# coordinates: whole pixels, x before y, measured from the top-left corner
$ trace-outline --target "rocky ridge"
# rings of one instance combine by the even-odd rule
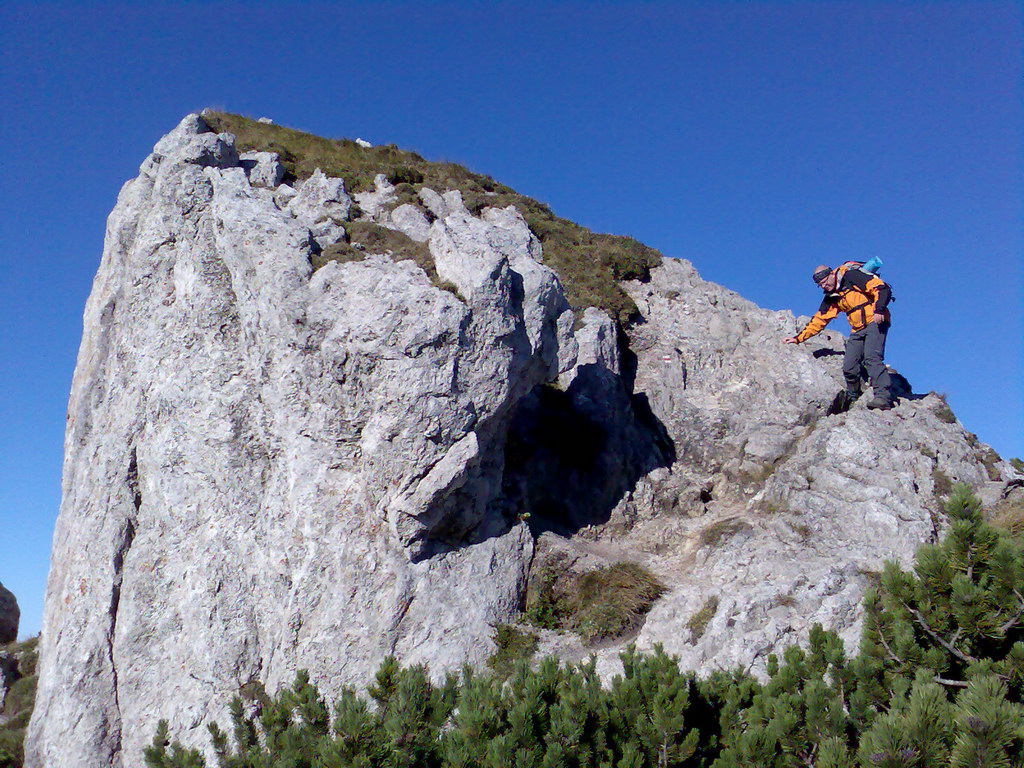
[[[659,642],[693,668],[762,665],[768,651],[802,638],[815,620],[856,639],[860,596],[886,557],[906,561],[943,526],[937,501],[951,481],[968,482],[993,502],[1021,475],[965,432],[939,397],[907,395],[896,410],[824,416],[838,383],[842,337],[833,331],[798,349],[778,344],[798,323],[789,312],[769,312],[700,277],[687,261],[667,259],[646,280],[623,283],[640,316],[625,329],[597,308],[574,313],[536,235],[515,207],[467,210],[457,190],[420,188],[417,201],[402,203],[384,175],[352,198],[342,180],[319,172],[291,185],[273,152],[238,152],[232,134],[211,132],[201,115],[190,115],[160,142],[119,196],[85,317],[85,329],[69,405],[63,493],[45,609],[37,703],[26,746],[28,766],[136,765],[160,718],[169,719],[175,739],[206,747],[204,722],[222,718],[227,701],[250,681],[276,688],[304,667],[328,695],[341,684],[365,681],[387,653],[441,672],[487,659],[493,625],[518,619],[529,573],[557,551],[582,568],[623,560],[645,564],[668,586],[634,639],[642,649]],[[353,216],[428,245],[437,280],[412,261],[379,252],[311,268],[316,256],[344,239]],[[592,652],[572,636],[545,634],[543,648],[570,658]],[[615,673],[617,644],[596,649],[603,673]]]

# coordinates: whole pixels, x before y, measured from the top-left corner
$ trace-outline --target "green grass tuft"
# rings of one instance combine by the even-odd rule
[[[617,281],[648,278],[650,269],[661,263],[662,254],[632,238],[594,232],[553,214],[547,206],[489,178],[453,163],[427,161],[417,154],[391,145],[365,148],[348,139],[334,140],[224,112],[206,111],[204,118],[213,131],[234,133],[239,151],[259,150],[277,153],[290,181],[307,178],[319,167],[327,175],[344,179],[349,193],[374,189],[373,178],[381,172],[400,187],[401,200],[414,202],[413,195],[419,188],[429,187],[439,192],[458,189],[470,211],[477,214],[482,208],[515,206],[543,244],[544,262],[559,275],[572,308],[579,310],[592,306],[606,310],[622,324],[637,318],[637,306],[621,288]]]
[[[812,527],[802,522],[791,522],[790,527],[797,535],[803,543],[809,542],[813,537],[814,532]]]
[[[345,223],[347,239],[326,248],[313,261],[314,268],[318,269],[330,261],[349,261],[360,260],[369,254],[379,254],[390,255],[394,261],[412,259],[436,282],[438,278],[433,259],[426,244],[416,242],[400,231],[390,229],[371,222],[358,221]]]
[[[499,624],[494,627],[494,634],[492,638],[496,645],[495,653],[486,662],[488,667],[499,677],[504,679],[511,675],[517,663],[523,660],[529,660],[537,650],[538,644],[538,638],[534,633],[522,630],[508,624]]]
[[[1015,537],[1024,537],[1024,494],[1019,489],[1000,501],[992,508],[991,519],[992,524],[1005,530]]]
[[[933,492],[935,497],[941,500],[948,496],[952,491],[953,483],[947,474],[935,466],[931,473],[934,488]]]
[[[944,396],[936,393],[941,402],[933,410],[933,412],[939,420],[945,423],[950,424],[956,423],[957,419],[946,401]]]
[[[751,530],[751,526],[744,521],[735,519],[724,519],[716,522],[701,530],[699,537],[700,546],[708,546],[713,547],[717,546],[727,539],[744,531]],[[776,512],[785,511],[775,503],[774,509],[767,510]]]
[[[999,454],[993,449],[987,446],[983,448],[979,447],[976,451],[976,457],[984,466],[989,480],[993,481],[997,481],[1001,480],[1001,473],[998,466],[1002,460]]]
[[[719,601],[717,596],[711,596],[705,601],[700,610],[689,619],[686,626],[690,633],[690,643],[696,643],[704,634],[708,625],[717,612]]]
[[[573,631],[588,643],[620,637],[638,629],[653,604],[667,589],[648,569],[636,563],[622,562],[578,574],[561,570],[557,562],[547,561],[531,581],[527,596],[526,619],[538,627]]]
[[[587,572],[580,578],[570,606],[572,614],[571,627],[587,642],[617,637],[638,628],[653,604],[666,590],[665,586],[644,567],[636,563],[623,562]]]
[[[549,560],[541,565],[531,575],[527,585],[526,604],[524,615],[525,620],[536,627],[554,630],[560,627],[563,612],[562,603],[556,590],[565,572],[560,569],[557,562]]]
[[[440,279],[432,256],[427,245],[413,240],[403,233],[371,222],[358,221],[346,223],[345,228],[349,239],[329,246],[320,253],[313,256],[311,261],[315,271],[333,260],[341,263],[364,260],[368,254],[389,255],[394,261],[413,260],[427,275],[435,286],[453,294],[462,301],[466,302],[454,284]]]

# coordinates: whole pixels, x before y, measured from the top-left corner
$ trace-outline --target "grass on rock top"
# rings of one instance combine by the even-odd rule
[[[437,283],[439,279],[434,263],[426,244],[414,241],[402,232],[385,228],[372,222],[358,221],[345,223],[345,227],[348,240],[329,246],[313,258],[313,265],[316,270],[328,261],[332,260],[341,262],[362,260],[369,253],[391,253],[395,260],[411,259],[426,272],[433,282]]]
[[[364,147],[349,139],[331,139],[225,112],[205,111],[204,118],[213,131],[234,133],[238,150],[276,152],[286,171],[286,180],[307,179],[318,167],[329,176],[343,178],[349,194],[373,189],[375,176],[382,173],[408,193],[427,186],[437,191],[458,190],[471,213],[477,214],[485,207],[515,206],[543,245],[544,263],[559,275],[571,306],[578,311],[593,305],[607,311],[623,324],[636,317],[638,308],[619,285],[619,280],[647,279],[651,268],[660,264],[662,254],[630,237],[595,233],[571,221],[555,216],[545,204],[523,195],[485,175],[477,174],[455,163],[427,161],[419,155],[392,145]]]
[[[402,232],[390,229],[370,221],[352,221],[345,224],[347,239],[329,246],[311,259],[314,270],[319,269],[330,261],[344,262],[361,261],[370,253],[390,254],[393,261],[412,260],[421,268],[436,287],[449,291],[461,301],[465,301],[454,284],[441,280],[427,244],[414,241]]]

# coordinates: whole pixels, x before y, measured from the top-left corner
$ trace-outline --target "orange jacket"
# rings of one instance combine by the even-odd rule
[[[852,332],[860,331],[870,323],[874,314],[882,315],[888,322],[889,314],[886,308],[891,297],[891,289],[880,277],[856,269],[846,269],[841,274],[837,292],[826,295],[819,309],[807,324],[795,337],[797,342],[803,342],[821,332],[841,311],[846,313]]]

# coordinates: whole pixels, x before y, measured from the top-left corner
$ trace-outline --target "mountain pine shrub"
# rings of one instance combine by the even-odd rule
[[[1003,683],[1013,701],[1020,702],[1024,678],[1024,544],[983,520],[979,501],[965,485],[957,485],[944,506],[951,526],[940,543],[919,548],[913,571],[905,572],[896,563],[887,563],[878,590],[869,590],[865,597],[865,624],[860,653],[877,688],[891,691],[913,679],[921,667],[932,671],[934,681],[954,692],[968,687],[971,680],[989,674]]]
[[[814,765],[822,745],[827,743],[832,762],[840,765],[848,737],[853,727],[850,700],[854,687],[854,674],[847,661],[842,642],[838,636],[815,625],[811,631],[807,650],[794,646],[787,647],[781,665],[775,654],[769,657],[767,667],[769,681],[754,693],[750,705],[734,716],[722,735],[723,751],[714,768],[740,768],[746,766],[781,768]]]

